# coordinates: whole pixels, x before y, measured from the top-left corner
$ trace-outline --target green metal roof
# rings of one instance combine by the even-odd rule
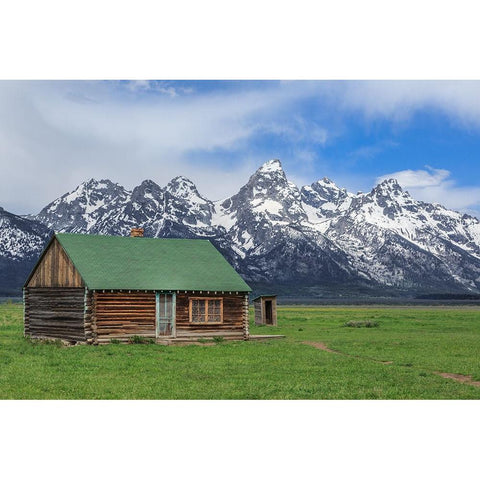
[[[126,237],[74,234],[56,234],[56,237],[79,272],[88,288],[94,290],[109,289],[156,290],[233,291],[252,291],[235,270],[208,240],[174,239],[166,239],[139,237]]]

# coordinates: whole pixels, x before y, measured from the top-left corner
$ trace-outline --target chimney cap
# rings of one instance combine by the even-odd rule
[[[142,228],[131,228],[131,231],[130,236],[133,237],[143,237],[144,231],[144,229]]]

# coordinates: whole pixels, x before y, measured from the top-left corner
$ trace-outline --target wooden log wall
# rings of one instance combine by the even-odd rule
[[[85,288],[84,305],[85,313],[84,322],[85,334],[87,343],[94,343],[96,338],[96,331],[94,323],[93,308],[94,304],[93,303],[93,293]]]
[[[23,308],[24,328],[24,336],[26,337],[30,336],[29,320],[29,316],[27,308],[26,303],[28,297],[28,293],[26,289],[24,287],[23,292]]]
[[[44,254],[40,262],[34,272],[28,284],[28,287],[83,287],[84,283],[78,271],[68,257],[58,240],[54,239],[47,250]]]
[[[243,314],[244,318],[244,338],[246,341],[249,337],[249,299],[248,295],[244,295],[244,310]]]
[[[85,288],[25,288],[25,334],[37,338],[57,338],[72,341],[86,341],[84,323],[84,310]]]
[[[95,291],[93,294],[93,304],[91,325],[93,341],[96,343],[109,343],[111,339],[117,339],[121,341],[127,341],[134,336],[139,336],[147,338],[155,338],[156,334],[156,298],[154,292],[119,292],[121,291],[105,292]]]
[[[176,337],[206,337],[221,336],[225,338],[236,338],[243,339],[245,327],[244,306],[244,294],[208,294],[195,292],[195,294],[187,293],[177,293],[176,298]],[[223,324],[208,324],[190,323],[189,318],[189,297],[216,298],[223,298]]]

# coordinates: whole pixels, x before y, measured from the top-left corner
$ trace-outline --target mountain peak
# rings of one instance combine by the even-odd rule
[[[391,185],[396,186],[400,186],[397,179],[395,178],[388,178],[384,180],[379,184]]]
[[[159,200],[162,196],[163,192],[162,188],[152,180],[147,179],[147,180],[142,181],[142,183],[134,188],[131,195],[131,200],[137,202],[142,202],[146,198]]]
[[[325,176],[320,180],[317,182],[320,183],[320,182],[328,185],[337,185],[332,180]]]
[[[395,178],[387,178],[377,185],[372,191],[372,192],[381,193],[390,193],[399,194],[403,193],[403,189]]]
[[[149,179],[146,179],[142,181],[140,185],[149,186],[157,186],[157,185],[154,181]]]
[[[206,199],[199,193],[195,183],[188,178],[184,176],[177,176],[170,181],[165,188],[168,193],[173,196],[185,200],[204,203],[209,201]]]
[[[321,179],[311,184],[311,188],[317,189],[318,187],[338,190],[342,190],[336,184],[336,183],[327,177],[326,176]]]
[[[288,186],[288,181],[285,173],[282,167],[281,161],[277,159],[273,159],[266,162],[260,167],[256,171],[250,178],[248,184],[253,186],[254,185],[260,186],[262,188],[268,185],[280,185],[283,187]]]
[[[90,179],[83,182],[82,183],[79,187],[90,188],[108,188],[114,185],[114,183],[108,179],[104,179],[98,180],[94,178],[90,178]]]
[[[166,189],[171,192],[179,193],[187,191],[193,191],[197,192],[196,185],[188,178],[184,176],[176,176],[167,184]]]
[[[147,179],[140,182],[142,183],[133,190],[137,191],[139,190],[142,191],[161,191],[161,187],[156,183],[151,180]]]
[[[262,173],[279,172],[283,172],[282,164],[281,163],[279,159],[271,159],[263,164],[257,171],[257,173],[262,172]]]
[[[169,182],[172,183],[178,184],[181,183],[187,184],[194,185],[193,181],[192,181],[188,178],[182,175],[180,175],[175,177]]]

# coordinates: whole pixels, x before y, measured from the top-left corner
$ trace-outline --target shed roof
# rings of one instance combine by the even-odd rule
[[[208,240],[188,239],[169,239],[73,234],[55,234],[56,237],[79,272],[88,288],[93,289],[183,290],[205,291],[252,291],[245,282],[214,246]]]
[[[272,298],[277,297],[277,294],[264,294],[256,296],[253,300],[254,301],[264,298]]]

